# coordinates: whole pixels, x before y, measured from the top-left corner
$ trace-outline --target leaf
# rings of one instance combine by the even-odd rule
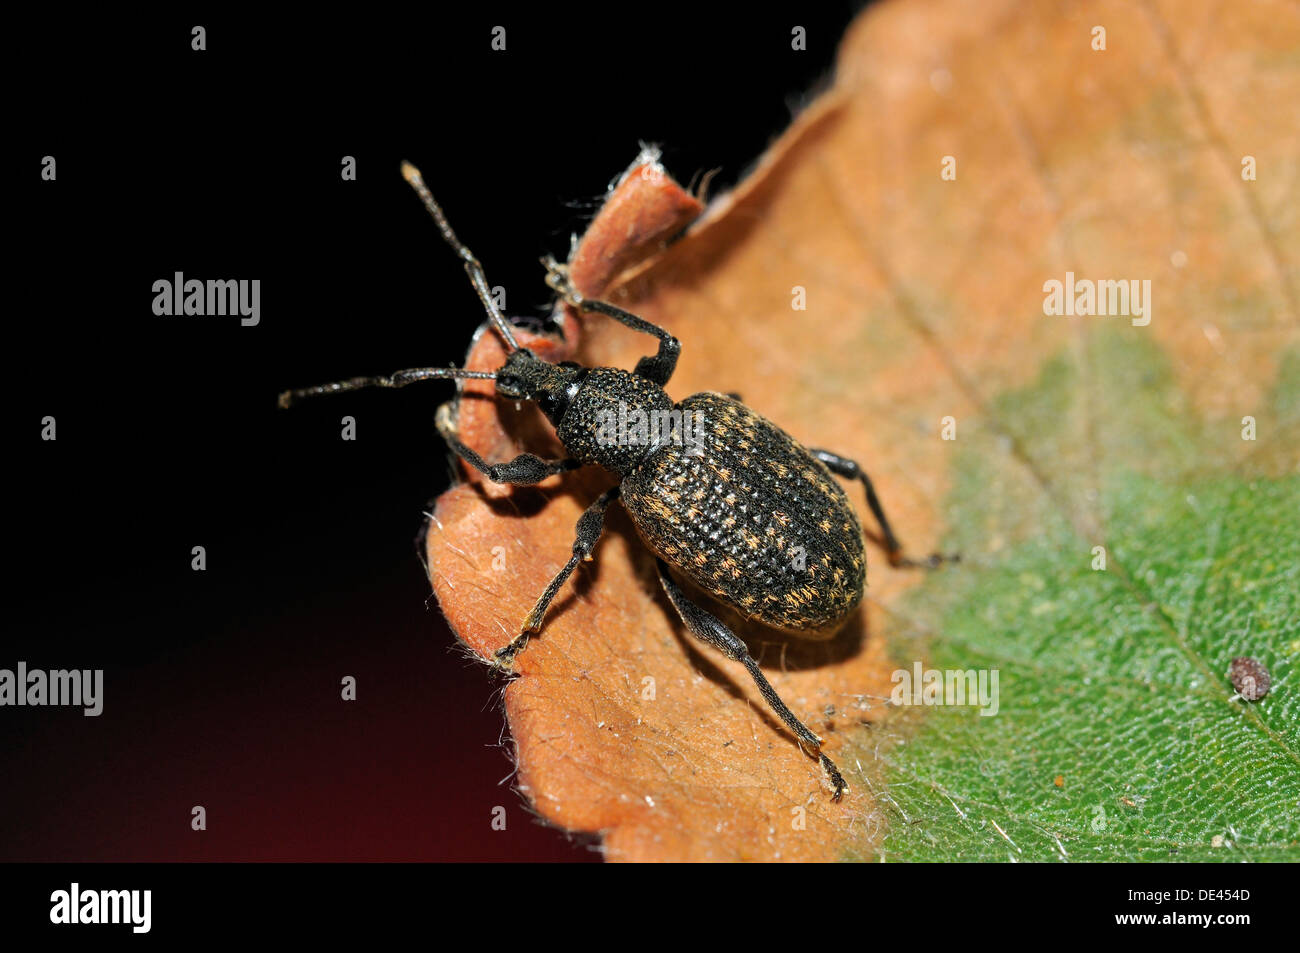
[[[841,804],[828,801],[816,766],[767,711],[741,669],[682,633],[630,522],[614,510],[594,558],[557,600],[505,694],[522,787],[544,817],[573,830],[600,831],[611,859],[1294,858],[1300,854],[1295,678],[1300,444],[1297,175],[1300,129],[1283,119],[1300,96],[1300,15],[1287,4],[983,5],[976,19],[956,0],[873,5],[845,36],[835,86],[801,115],[745,182],[661,253],[653,251],[671,228],[638,231],[629,255],[610,229],[594,237],[605,296],[676,333],[684,352],[669,394],[732,390],[801,440],[862,461],[910,548],[960,548],[964,563],[926,576],[890,570],[872,547],[867,602],[832,642],[808,644],[751,626],[739,627],[780,694],[821,735],[852,786]],[[583,471],[533,491],[507,493],[472,481],[441,498],[429,537],[430,578],[455,631],[481,656],[508,641],[569,551],[578,514],[610,480]],[[999,712],[889,704],[896,670],[999,668]],[[1044,282],[1078,278],[1151,280],[1151,320],[1044,314]],[[535,416],[467,398],[461,424],[497,460],[545,432]],[[568,326],[583,361],[630,367],[650,340],[589,316]],[[1227,663],[1248,653],[1272,669],[1273,691],[1258,703],[1231,700]],[[1241,439],[1244,416],[1256,418],[1258,440]],[[1242,157],[1254,156],[1257,179],[1242,179]],[[1095,545],[1106,549],[1107,570],[1092,570]],[[1094,25],[1106,27],[1106,50],[1093,50]],[[956,179],[941,178],[945,156],[956,159]],[[956,424],[956,440],[940,439],[944,417]],[[507,569],[490,568],[500,545]]]
[[[1035,492],[1034,480],[992,432],[975,432],[959,454],[957,484],[947,504],[958,547],[979,555],[979,570],[938,579],[906,599],[911,626],[893,643],[901,659],[922,656],[936,669],[998,669],[1001,705],[992,718],[968,708],[934,708],[907,741],[882,754],[879,764],[892,819],[882,851],[905,859],[1022,860],[1275,860],[1300,858],[1300,703],[1293,689],[1300,651],[1300,479],[1253,458],[1224,467],[1224,446],[1237,435],[1206,426],[1188,407],[1158,349],[1135,335],[1097,329],[1084,343],[1095,377],[1086,386],[1069,360],[1049,361],[1037,383],[996,401],[999,418],[1024,422],[1024,445],[1055,448],[1037,459],[1049,486],[1064,485],[1094,462],[1102,531],[1081,531],[1050,492]],[[1255,705],[1236,699],[1226,674],[1233,656],[1257,656],[1270,668],[1276,689]],[[1093,440],[1061,423],[1070,406],[1082,398],[1091,404]],[[1278,394],[1260,418],[1274,434],[1284,411]],[[1094,571],[1089,547],[1106,545],[1106,571]],[[1294,390],[1300,358],[1293,356],[1288,385]]]

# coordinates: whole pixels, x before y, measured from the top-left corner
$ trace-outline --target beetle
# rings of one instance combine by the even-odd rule
[[[495,666],[507,671],[542,623],[549,604],[600,539],[608,507],[620,500],[646,546],[655,554],[661,586],[690,633],[745,667],[767,703],[802,744],[811,748],[827,775],[833,798],[839,800],[847,786],[837,766],[821,751],[824,740],[802,723],[781,699],[741,640],[728,626],[689,597],[671,573],[674,569],[700,590],[763,625],[804,638],[829,638],[860,602],[865,591],[866,560],[862,525],[836,476],[861,482],[891,566],[932,568],[958,557],[933,554],[918,561],[905,556],[867,474],[855,461],[823,449],[807,448],[732,395],[704,391],[676,403],[664,392],[681,352],[680,341],[662,328],[612,304],[583,296],[569,281],[567,266],[546,257],[547,283],[572,308],[606,316],[658,340],[657,353],[639,360],[634,370],[546,362],[521,345],[494,301],[481,263],[457,237],[415,166],[403,161],[402,175],[417,193],[448,244],[460,258],[492,325],[509,350],[504,366],[493,372],[448,368],[413,368],[382,377],[365,377],[283,392],[278,401],[283,409],[306,397],[370,387],[399,387],[430,379],[490,379],[502,399],[534,401],[551,423],[569,456],[551,461],[526,452],[505,463],[490,463],[460,440],[448,404],[439,409],[436,427],[453,452],[492,482],[531,486],[553,475],[595,463],[616,475],[620,482],[593,501],[578,520],[571,556],[543,591],[515,637],[495,653]]]

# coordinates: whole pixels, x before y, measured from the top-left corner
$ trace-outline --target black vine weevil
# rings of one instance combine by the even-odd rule
[[[546,587],[515,638],[496,653],[496,664],[506,670],[542,624],[546,609],[581,561],[589,556],[602,532],[607,507],[619,498],[648,548],[658,557],[659,578],[689,632],[745,666],[766,701],[797,738],[816,752],[837,800],[847,785],[834,763],[821,751],[822,739],[804,725],[778,696],[740,638],[712,614],[691,601],[669,572],[671,566],[704,591],[764,625],[803,637],[828,638],[863,598],[866,569],[863,532],[855,511],[833,475],[861,481],[892,566],[935,566],[946,558],[934,554],[919,562],[905,557],[867,475],[852,461],[825,450],[808,449],[734,397],[705,391],[674,403],[664,390],[680,354],[680,342],[663,329],[613,305],[584,297],[569,282],[566,267],[547,258],[547,283],[577,310],[599,313],[658,339],[657,354],[640,359],[634,371],[543,361],[518,344],[511,327],[494,302],[481,264],[455,235],[416,168],[404,162],[403,175],[420,196],[442,234],[461,259],[493,326],[509,350],[505,365],[493,372],[443,368],[410,368],[385,377],[364,377],[282,393],[281,408],[305,397],[369,387],[397,387],[427,379],[472,378],[493,380],[499,397],[537,402],[570,456],[548,461],[526,452],[505,463],[489,463],[460,440],[450,414],[438,413],[437,427],[450,448],[493,482],[527,486],[582,465],[597,464],[619,476],[621,482],[598,497],[579,519],[571,558]]]

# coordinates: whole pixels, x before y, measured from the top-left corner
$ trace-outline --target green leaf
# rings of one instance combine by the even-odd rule
[[[1204,421],[1181,394],[1160,350],[1139,330],[1098,328],[1044,368],[1032,387],[1003,395],[991,409],[987,430],[960,434],[953,489],[947,502],[951,546],[967,556],[961,570],[933,574],[900,608],[889,648],[900,669],[998,670],[997,714],[981,715],[976,707],[910,705],[898,709],[887,732],[860,751],[889,829],[878,851],[861,840],[856,857],[893,860],[1300,860],[1300,701],[1296,692],[1300,651],[1300,479],[1297,475],[1300,357],[1292,353],[1282,363],[1270,407],[1256,414],[1257,441],[1243,441],[1239,417]],[[1233,656],[1258,658],[1272,673],[1271,693],[1253,704],[1237,699],[1225,673]],[[1105,547],[1106,569],[1094,570],[1094,546]]]

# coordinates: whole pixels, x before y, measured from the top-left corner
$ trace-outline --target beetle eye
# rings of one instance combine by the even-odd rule
[[[539,407],[550,421],[558,427],[568,412],[571,403],[580,388],[576,383],[572,383],[562,389],[548,389],[537,394],[535,398]]]

